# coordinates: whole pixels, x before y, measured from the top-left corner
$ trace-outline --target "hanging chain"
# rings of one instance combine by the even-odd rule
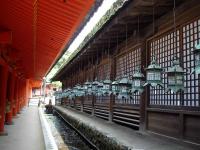
[[[127,59],[125,54],[125,74],[127,74]],[[125,48],[126,46],[125,50],[127,50],[127,28],[128,28],[126,23],[126,43],[124,44],[126,44]]]
[[[140,22],[139,18],[140,19],[138,15],[138,20],[137,31],[138,35],[136,35],[137,37],[137,44],[139,42],[139,27],[140,23],[139,20]]]
[[[152,45],[154,48],[155,43],[154,39],[155,41],[155,11],[154,0],[153,0],[152,4],[153,2],[153,41]],[[155,55],[155,51],[156,50],[152,49],[153,50],[152,54],[153,58]]]
[[[110,59],[110,37],[109,39],[108,52],[108,66],[107,67],[109,67],[110,64],[111,66]],[[109,73],[107,73],[106,78],[109,79]],[[110,68],[108,68],[108,69],[109,69]]]
[[[173,19],[174,31],[174,35],[173,33],[174,37],[173,35],[175,44],[174,47],[176,56],[177,54],[177,37],[176,24],[176,11],[175,13],[176,5],[176,1],[174,0],[173,14]],[[175,58],[174,57],[174,59],[175,59]]]

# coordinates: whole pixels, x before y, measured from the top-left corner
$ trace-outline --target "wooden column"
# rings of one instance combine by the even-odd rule
[[[15,80],[15,77],[13,73],[11,74],[10,75],[9,83],[9,87],[8,91],[9,89],[8,96],[8,101],[10,105],[9,112],[6,113],[6,124],[11,125],[12,124],[13,110],[14,95]]]
[[[25,88],[26,92],[25,90],[26,94],[26,98],[25,96],[26,100],[26,101],[25,105],[29,105],[29,99],[30,101],[29,97],[30,99],[30,93],[29,95],[30,91],[29,88],[30,90],[29,85],[29,79],[26,79],[26,90]]]
[[[15,116],[16,118],[17,112],[17,102],[18,88],[18,80],[17,76],[15,76],[15,80],[14,91],[14,95],[13,108],[13,116]]]
[[[147,102],[146,95],[145,91],[146,93],[146,89],[141,95],[140,100],[140,128],[138,128],[142,131],[144,131],[146,128],[146,118],[145,120],[146,116],[145,114],[146,112],[146,106]],[[145,70],[143,69],[147,67],[146,64],[146,56],[147,58],[146,54],[146,50],[149,50],[145,48],[147,47],[146,46],[145,42],[142,43],[144,43],[141,48],[141,64],[142,72],[145,76]]]
[[[20,85],[19,87],[20,83],[20,79],[18,77],[16,88],[16,115],[19,111],[19,97]]]
[[[6,66],[1,66],[0,69],[0,82],[1,80],[0,87],[0,134],[4,135],[2,134],[4,134],[4,127],[5,117],[6,101],[7,88],[8,72],[8,67]]]
[[[109,107],[109,122],[112,122],[113,116],[113,107],[115,99],[115,97],[112,93],[110,96]],[[113,56],[111,59],[111,66],[110,77],[111,81],[114,81],[115,80],[116,68],[115,58]]]

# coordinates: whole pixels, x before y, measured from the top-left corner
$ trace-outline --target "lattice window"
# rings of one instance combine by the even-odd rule
[[[139,47],[140,48],[136,48],[130,51],[124,55],[116,59],[116,77],[120,78],[125,74],[131,75],[135,71],[136,67],[141,66],[141,48]]]
[[[107,63],[103,63],[98,66],[97,75],[97,77],[98,81],[102,81],[106,79],[110,79],[111,68],[111,64],[109,60]],[[96,96],[96,103],[109,103],[110,97],[111,96]]]
[[[136,67],[141,67],[141,48],[139,47],[135,47],[137,48],[133,48],[128,52],[124,55],[117,58],[116,61],[116,77],[120,78],[125,74],[132,75],[135,71]],[[135,94],[129,99],[123,100],[116,97],[115,102],[115,103],[124,104],[139,104],[140,99],[140,95],[139,94]]]
[[[107,63],[105,63],[98,66],[97,73],[97,77],[98,81],[101,81],[106,79],[110,79],[111,67],[111,63],[109,62]]]
[[[171,61],[173,57],[174,56],[178,56],[182,60],[185,73],[184,78],[184,86],[185,90],[183,93],[183,98],[180,93],[178,94],[166,93],[164,89],[168,88],[167,87],[167,76],[166,74],[162,74],[162,81],[164,85],[164,88],[158,87],[154,88],[150,88],[150,105],[157,105],[180,106],[200,106],[199,87],[199,82],[198,75],[193,74],[191,75],[190,73],[194,67],[194,57],[193,52],[195,44],[197,44],[200,40],[200,19],[199,19],[181,27],[176,31],[177,35],[175,39],[173,36],[173,32],[163,35],[160,36],[153,41],[153,40],[150,41],[150,45],[151,55],[152,55],[154,50],[154,52],[158,59],[158,61],[162,68],[166,69],[165,70],[172,65]],[[181,48],[182,45],[182,50]]]
[[[154,40],[153,39],[150,43],[151,56],[154,54],[157,58],[158,62],[164,70],[162,71],[165,71],[170,67],[172,66],[172,61],[174,56],[180,57],[180,31],[178,30],[175,32],[173,31],[167,34],[163,35],[162,35]],[[175,94],[168,92],[166,93],[165,89],[167,89],[167,74],[162,73],[162,82],[164,85],[164,87],[156,87],[154,88],[150,87],[150,105],[172,105],[179,106],[180,104],[180,92],[179,94]]]
[[[90,70],[89,68],[86,72],[86,80],[91,81],[93,81],[94,71],[94,69],[92,67]]]
[[[193,52],[195,45],[200,43],[200,19],[197,20],[192,22],[182,27],[183,31],[183,55],[184,69],[187,73],[183,80],[185,80],[184,85],[186,89],[184,95],[184,106],[200,106],[199,88],[199,84],[198,75],[194,74],[190,75],[190,73],[194,67],[194,57]]]

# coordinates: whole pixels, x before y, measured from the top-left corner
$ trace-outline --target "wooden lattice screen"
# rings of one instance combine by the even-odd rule
[[[104,61],[98,65],[96,73],[97,80],[100,81],[107,79],[110,79],[111,67],[111,61],[112,60],[108,59]]]
[[[191,22],[187,24],[182,27],[183,33],[182,37],[183,39],[183,65],[186,72],[187,70],[187,73],[184,79],[185,81],[185,85],[186,90],[184,94],[184,100],[183,105],[186,106],[200,106],[200,99],[199,84],[199,80],[198,75],[192,74],[191,76],[190,73],[194,67],[194,54],[193,56],[194,46],[198,43],[199,45],[200,41],[200,19],[198,19],[196,20]]]
[[[111,60],[109,59],[105,60],[104,60],[98,65],[96,73],[96,77],[98,81],[102,81],[106,79],[110,79],[111,67]],[[96,96],[96,102],[99,103],[108,103],[110,99],[110,96]]]
[[[130,48],[130,50],[123,55],[117,57],[116,60],[116,77],[120,79],[124,74],[127,75],[131,75],[135,72],[136,68],[137,67],[141,67],[141,46],[136,46],[138,47]],[[140,95],[136,93],[129,99],[123,100],[116,97],[115,102],[115,103],[130,104],[139,104],[140,100]]]
[[[152,57],[153,53],[157,58],[159,63],[164,70],[162,71],[166,71],[172,64],[173,57],[175,56],[179,57],[183,66],[185,73],[184,79],[184,83],[185,91],[182,93],[174,94],[170,92],[166,92],[165,90],[167,87],[167,75],[163,73],[162,76],[162,81],[165,87],[158,87],[154,88],[150,87],[150,95],[149,104],[152,105],[178,106],[199,106],[199,87],[198,89],[199,83],[198,76],[193,74],[191,76],[190,73],[194,67],[194,57],[193,52],[195,44],[199,43],[200,27],[200,20],[196,20],[188,24],[181,26],[177,28],[176,32],[172,31],[162,34],[155,38],[151,39],[148,43],[150,48],[150,53]]]

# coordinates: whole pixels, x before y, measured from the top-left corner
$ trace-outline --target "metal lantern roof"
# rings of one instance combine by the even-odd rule
[[[165,72],[167,73],[180,73],[180,74],[184,73],[184,71],[182,67],[181,67],[178,59],[175,59],[173,62],[172,68],[171,66],[168,71]]]
[[[118,82],[120,81],[116,80],[112,82],[112,85],[118,85],[120,83]]]
[[[99,84],[100,83],[96,80],[92,82],[92,86],[93,84],[95,86]]]
[[[144,75],[142,74],[140,69],[138,68],[137,68],[135,73],[133,74],[132,78],[136,79],[139,78],[139,79],[144,78]]]
[[[149,70],[157,70],[162,71],[162,69],[160,65],[158,64],[155,56],[154,55],[150,65],[149,65],[147,69],[146,67],[147,72]]]
[[[130,79],[129,81],[128,75],[124,75],[121,79],[120,81],[119,79],[119,85],[120,85],[123,84],[121,85],[127,84],[131,84]]]
[[[105,84],[112,84],[112,81],[108,79],[107,79],[102,82]]]

